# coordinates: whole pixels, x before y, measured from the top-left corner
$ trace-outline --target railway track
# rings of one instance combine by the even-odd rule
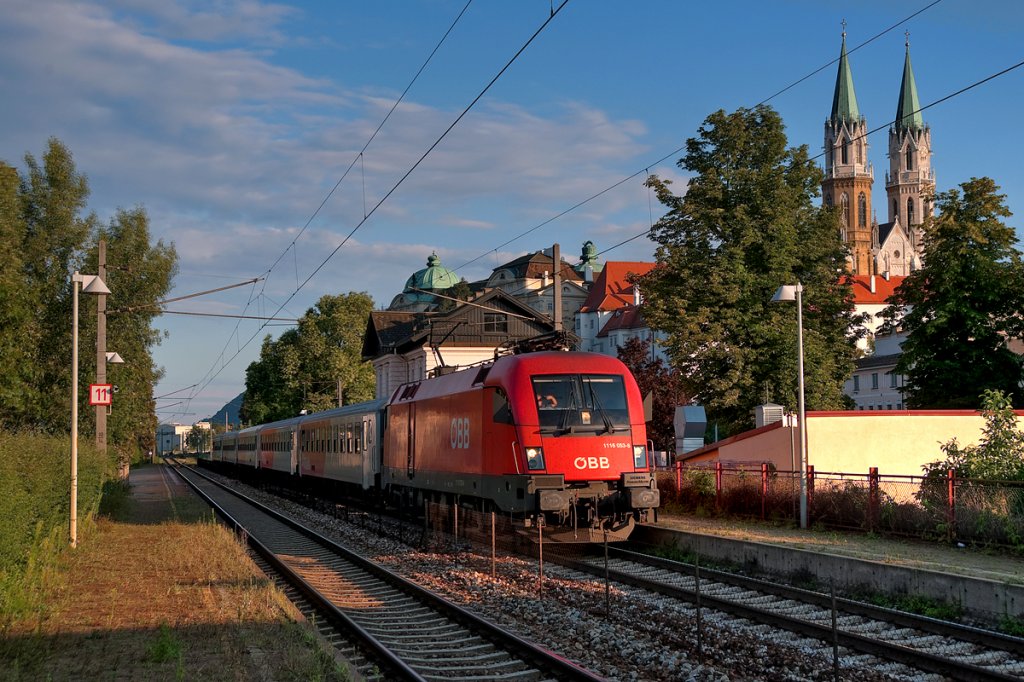
[[[357,642],[366,660],[359,667],[368,677],[411,680],[596,680],[600,678],[565,659],[500,628],[344,548],[313,531],[236,492],[229,490],[194,469],[178,466],[180,475],[217,510],[218,514],[244,536],[253,550],[307,599],[338,632],[338,637]],[[329,639],[335,639],[335,634],[321,632]]]
[[[1024,680],[1024,640],[999,633],[840,598],[833,599],[830,595],[724,572],[716,571],[613,547],[610,551],[606,570],[604,557],[571,558],[551,556],[550,560],[568,568],[593,576],[610,580],[689,602],[833,644],[850,651],[894,662],[956,680]]]

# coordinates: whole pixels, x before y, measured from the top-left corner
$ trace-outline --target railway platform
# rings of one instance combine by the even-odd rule
[[[1024,558],[967,547],[843,532],[780,528],[758,523],[660,514],[657,523],[638,526],[632,540],[647,544],[675,546],[683,551],[695,553],[712,562],[725,562],[763,573],[804,578],[812,577],[825,589],[832,582],[838,590],[918,596],[960,605],[969,615],[988,621],[997,621],[1005,617],[1024,619]]]

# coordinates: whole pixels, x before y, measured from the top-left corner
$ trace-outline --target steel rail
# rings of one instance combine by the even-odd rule
[[[996,648],[1014,654],[1024,656],[1024,639],[985,629],[941,620],[837,596],[836,603],[840,611],[853,615],[890,622],[899,625],[992,648]],[[825,608],[831,608],[831,596],[824,593],[728,572],[700,567],[701,579],[710,578],[723,583],[816,605]],[[681,567],[694,568],[688,564],[620,548],[611,548],[611,552],[646,565],[677,571]]]
[[[834,632],[832,628],[802,618],[785,616],[779,613],[747,605],[735,600],[708,594],[702,590],[700,596],[701,605],[736,616],[826,642],[832,642],[835,635],[840,646],[883,659],[904,664],[923,671],[930,672],[966,682],[1021,681],[1021,677],[1010,675],[972,664],[946,658],[926,652],[841,630]],[[646,578],[579,560],[553,556],[550,560],[568,568],[603,579],[606,575],[611,580],[691,603],[697,599],[697,591]]]
[[[219,483],[201,472],[190,467],[184,467],[192,473],[304,536],[334,554],[465,627],[476,632],[492,643],[546,672],[565,680],[596,682],[603,679],[569,660],[503,629],[483,618],[343,547],[313,530],[246,496]],[[361,639],[366,638],[367,644],[374,652],[387,651],[385,660],[394,660],[402,665],[397,670],[407,668],[413,675],[417,673],[361,627],[312,587],[296,586],[313,601],[329,603],[328,613],[337,612],[345,618],[340,621],[351,626]],[[219,515],[226,514],[230,524],[244,533],[249,541],[253,542],[252,536],[219,505],[213,504]],[[257,551],[276,567],[282,563],[278,557],[267,557],[264,553],[274,554],[259,542]],[[283,572],[291,581],[306,582],[289,568]],[[195,488],[199,487],[187,477],[183,476]],[[205,493],[201,493],[205,500],[209,498]],[[418,677],[404,679],[423,679]]]

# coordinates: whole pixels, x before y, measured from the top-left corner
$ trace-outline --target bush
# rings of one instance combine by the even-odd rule
[[[39,606],[36,599],[52,559],[68,542],[70,510],[70,437],[0,431],[0,630],[13,616]],[[116,455],[102,456],[89,444],[80,439],[78,463],[78,516],[80,528],[98,508],[104,482],[113,474]]]

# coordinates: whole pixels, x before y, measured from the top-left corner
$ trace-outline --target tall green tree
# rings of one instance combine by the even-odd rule
[[[647,181],[669,212],[652,228],[651,236],[659,245],[656,252],[657,267],[636,280],[644,295],[643,314],[652,327],[667,333],[666,347],[674,366],[682,371],[690,393],[727,434],[751,427],[751,409],[766,399],[795,408],[797,400],[796,306],[769,302],[778,286],[802,281],[806,395],[808,409],[836,409],[849,405],[841,389],[854,368],[856,330],[852,294],[839,275],[845,268],[846,251],[840,239],[838,212],[813,205],[823,176],[804,146],[789,149],[780,116],[768,106],[730,112],[718,111],[707,118],[695,137],[687,140],[687,153],[678,165],[693,175],[684,197],[671,193],[669,182],[653,176]]]
[[[103,238],[107,245],[107,269],[106,282],[112,293],[108,298],[107,348],[120,354],[125,361],[124,365],[108,365],[107,381],[118,386],[108,423],[108,441],[134,445],[144,451],[154,448],[153,440],[157,425],[152,389],[164,375],[164,370],[154,363],[153,350],[165,337],[153,325],[160,312],[156,303],[168,296],[178,269],[178,257],[173,244],[165,244],[162,240],[152,241],[147,213],[142,206],[129,209],[118,209],[106,227],[95,232],[87,247],[83,268],[88,273],[98,273],[98,241]],[[82,358],[83,385],[95,380],[95,353],[85,353]],[[82,326],[89,338],[94,338],[97,315],[83,315]],[[85,431],[94,433],[94,410],[82,411]]]
[[[32,353],[33,381],[36,388],[34,426],[52,432],[61,432],[68,428],[68,409],[67,398],[70,388],[69,362],[70,358],[72,308],[70,274],[80,268],[85,242],[98,223],[94,214],[83,215],[89,193],[87,178],[76,169],[70,150],[56,138],[50,138],[40,164],[30,153],[25,156],[27,175],[21,180],[19,193],[25,230],[22,245],[24,277],[30,291],[29,304],[35,313],[25,341]],[[79,315],[87,316],[90,302],[84,301]]]
[[[652,395],[652,421],[647,424],[647,436],[653,442],[654,450],[675,451],[675,436],[674,419],[676,406],[688,404],[689,400],[679,375],[666,365],[660,357],[652,357],[650,341],[632,338],[618,349],[618,357],[629,369],[636,380],[642,396]]]
[[[284,333],[276,342],[268,336],[264,341],[259,360],[249,365],[246,374],[246,390],[241,410],[242,420],[247,423],[260,423],[295,416],[303,409],[317,411],[337,406],[340,387],[342,403],[347,404],[373,399],[375,389],[375,379],[372,365],[361,362],[362,338],[367,318],[374,307],[372,298],[364,292],[351,292],[344,295],[325,295],[303,315],[296,328]]]
[[[35,311],[31,303],[31,293],[24,276],[24,266],[21,249],[26,234],[18,191],[19,179],[16,169],[0,162],[0,356],[4,361],[4,369],[0,374],[0,428],[18,426],[28,418],[36,402],[34,386],[32,382],[32,349],[28,341]]]
[[[992,178],[974,178],[957,188],[937,195],[938,218],[928,218],[923,225],[924,235],[923,267],[906,278],[894,293],[884,314],[887,330],[902,328],[907,334],[895,371],[906,376],[905,394],[907,406],[918,408],[978,408],[983,394],[990,390],[1002,391],[1016,407],[1024,406],[1021,357],[1009,349],[1009,340],[1024,335],[1024,271],[1013,228],[1001,220],[1011,215]]]

